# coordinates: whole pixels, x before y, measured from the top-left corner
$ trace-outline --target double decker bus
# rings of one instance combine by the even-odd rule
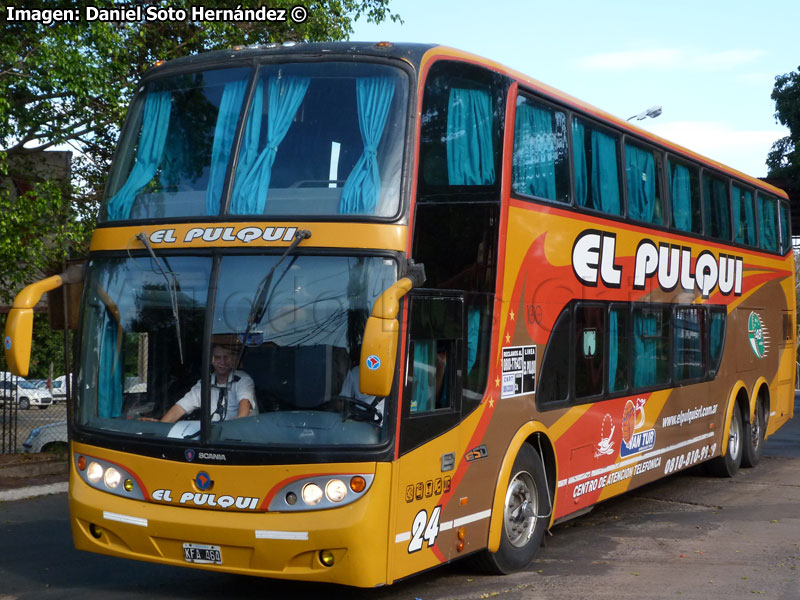
[[[165,62],[145,73],[124,127],[86,265],[22,290],[8,319],[5,344],[9,365],[20,375],[28,371],[31,307],[42,293],[67,281],[84,287],[75,348],[76,382],[70,402],[70,511],[77,549],[146,561],[270,577],[378,587],[464,556],[497,573],[526,567],[548,529],[606,499],[701,462],[723,477],[758,463],[764,440],[792,417],[795,368],[795,288],[787,196],[782,191],[672,144],[499,64],[450,48],[429,45],[333,43],[239,48]],[[162,422],[177,402],[187,410],[177,422]]]

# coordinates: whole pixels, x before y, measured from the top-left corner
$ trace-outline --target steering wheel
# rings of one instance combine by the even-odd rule
[[[341,396],[340,398],[344,401],[344,407],[343,414],[345,419],[350,418],[357,421],[362,421],[371,423],[377,426],[381,425],[383,417],[377,408],[368,402],[354,398]]]

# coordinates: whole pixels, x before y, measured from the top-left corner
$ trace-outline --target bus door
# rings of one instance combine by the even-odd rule
[[[442,545],[441,540],[451,534],[442,515],[442,499],[450,489],[460,446],[457,424],[460,417],[462,391],[464,295],[430,290],[420,290],[412,293],[410,299],[406,359],[402,369],[403,397],[398,441],[400,458],[397,464],[397,481],[394,528],[390,536],[392,561],[391,576],[393,580],[416,571],[434,566],[451,557],[446,547],[455,550],[455,542]]]

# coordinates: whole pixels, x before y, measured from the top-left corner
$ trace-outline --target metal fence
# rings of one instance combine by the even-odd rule
[[[0,453],[18,453],[26,451],[40,451],[53,449],[66,440],[66,393],[59,390],[66,385],[51,381],[27,380],[5,371],[0,371]]]

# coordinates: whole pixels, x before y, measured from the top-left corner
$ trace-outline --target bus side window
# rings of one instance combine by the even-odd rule
[[[577,339],[575,346],[575,397],[579,399],[601,395],[603,391],[605,334],[605,325],[606,311],[603,306],[591,306],[578,305],[575,312],[576,332]]]
[[[616,136],[577,118],[572,119],[572,134],[575,188],[575,201],[578,206],[615,215],[623,215],[619,176],[619,142]]]
[[[705,233],[712,238],[731,241],[731,228],[728,183],[723,180],[704,173],[702,178],[705,216]]]
[[[671,332],[671,310],[667,307],[643,307],[635,306],[633,310],[633,352],[635,359],[633,367],[633,388],[647,388],[663,385],[670,381],[670,359],[669,352]]]
[[[633,219],[659,225],[664,224],[666,212],[663,205],[662,190],[662,161],[661,154],[626,142],[625,147],[625,158],[628,206],[628,215]]]
[[[564,112],[556,110],[520,95],[517,100],[517,109],[515,119],[514,144],[512,162],[512,188],[515,193],[559,202],[570,203],[570,183],[567,132],[567,118]]]
[[[572,313],[571,308],[567,307],[561,313],[554,326],[547,344],[538,377],[539,382],[536,397],[537,405],[540,409],[554,407],[565,403],[569,397],[569,383],[571,378],[570,359],[570,353],[572,346]]]
[[[727,319],[727,310],[723,307],[712,307],[709,309],[710,317],[710,327],[708,328],[709,338],[709,373],[712,377],[715,376],[719,368],[721,361],[726,333]]]
[[[677,163],[670,158],[668,162],[669,168],[671,208],[671,218],[672,226],[678,230],[702,234],[702,217],[699,187],[699,176],[695,167]]]

